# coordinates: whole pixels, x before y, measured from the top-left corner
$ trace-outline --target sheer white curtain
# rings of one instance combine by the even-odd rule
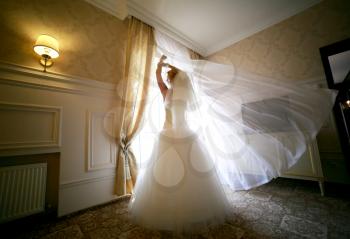
[[[186,72],[189,76],[194,96],[187,118],[191,128],[196,132],[213,159],[214,169],[218,171],[222,183],[236,190],[246,189],[263,184],[276,177],[295,163],[305,152],[307,143],[314,138],[331,111],[335,96],[334,92],[325,89],[296,85],[280,80],[266,78],[241,72],[230,65],[224,65],[202,60],[191,60],[189,51],[183,46],[155,29],[155,36],[158,58],[163,54],[168,57],[167,62]],[[156,79],[152,79],[151,95],[150,102],[146,111],[145,126],[133,145],[138,156],[141,170],[149,157],[153,147],[153,143],[164,122],[164,110],[163,101],[156,83]],[[154,63],[159,59],[155,58]]]

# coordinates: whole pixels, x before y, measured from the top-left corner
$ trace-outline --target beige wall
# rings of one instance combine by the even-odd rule
[[[350,37],[350,1],[346,0],[325,0],[303,12],[258,33],[214,54],[208,57],[210,60],[229,63],[230,62],[242,70],[257,74],[282,80],[298,80],[322,77],[324,75],[319,52],[319,48],[337,41]]]
[[[60,151],[59,205],[58,212],[60,216],[115,199],[114,191],[115,181],[115,153],[117,146],[114,139],[108,133],[106,124],[110,125],[113,118],[106,114],[116,105],[120,105],[115,90],[115,84],[121,79],[124,66],[124,55],[127,33],[127,21],[121,21],[94,7],[82,0],[0,0],[0,62],[9,63],[42,70],[42,66],[38,63],[39,57],[33,52],[33,46],[39,34],[49,34],[56,38],[60,45],[60,56],[48,71],[68,75],[68,77],[47,74],[26,68],[0,65],[0,131],[8,132],[0,137],[0,148],[0,156],[36,154]],[[54,117],[52,110],[59,112],[59,117]],[[7,109],[13,107],[16,111]],[[54,140],[49,139],[54,134]],[[48,137],[50,144],[46,143]],[[24,141],[28,144],[19,143]]]
[[[47,71],[71,75],[106,82],[116,82],[121,78],[123,69],[124,53],[127,30],[127,20],[123,22],[94,7],[82,0],[61,0],[57,1],[47,0],[1,0],[0,5],[0,61],[12,63],[34,68],[43,69],[38,62],[38,57],[33,51],[33,45],[38,35],[43,34],[48,34],[53,36],[59,41],[60,47],[60,57],[55,60],[55,64]]]
[[[346,0],[325,0],[320,3],[308,9],[273,26],[255,34],[208,57],[208,59],[219,62],[228,63],[232,63],[241,70],[260,75],[286,81],[315,80],[322,80],[326,83],[324,72],[320,57],[319,48],[350,37],[350,1]],[[345,162],[341,150],[337,132],[333,117],[330,117],[317,137],[320,155],[322,161],[323,173],[327,181],[346,183],[350,183],[350,174],[346,171]]]

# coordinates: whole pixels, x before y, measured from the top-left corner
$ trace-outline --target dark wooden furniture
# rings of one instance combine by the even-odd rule
[[[333,109],[338,132],[343,153],[346,160],[348,170],[350,171],[350,57],[350,39],[346,39],[320,48],[320,52],[326,78],[327,82],[329,88],[338,90],[338,93],[335,104]],[[341,68],[334,67],[334,61],[337,57],[342,60],[340,62]],[[339,78],[339,70],[346,74],[340,74],[344,77]]]

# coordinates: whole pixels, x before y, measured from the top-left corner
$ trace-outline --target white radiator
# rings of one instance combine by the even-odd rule
[[[17,165],[19,166],[0,167],[0,223],[44,211],[45,207],[46,182],[47,170],[47,163],[36,163],[38,164]]]

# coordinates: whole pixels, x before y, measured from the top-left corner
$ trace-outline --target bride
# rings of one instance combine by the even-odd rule
[[[142,174],[138,177],[129,207],[132,220],[138,224],[155,229],[178,231],[191,230],[204,225],[223,222],[230,209],[228,196],[232,190],[246,190],[263,184],[279,176],[298,161],[306,151],[306,147],[316,136],[331,111],[335,96],[334,92],[312,86],[293,84],[279,80],[268,79],[258,76],[246,75],[229,65],[224,65],[202,60],[191,60],[184,56],[187,50],[181,51],[158,33],[158,48],[167,55],[168,64],[164,63],[166,57],[162,55],[156,71],[157,83],[162,95],[165,111],[165,120],[162,130],[157,135],[152,154]],[[162,78],[162,68],[168,69],[166,83]]]
[[[173,66],[164,63],[166,57],[162,55],[156,71],[157,82],[164,100],[165,112],[165,120],[163,128],[159,135],[149,163],[141,180],[136,183],[130,206],[130,213],[133,221],[146,227],[164,230],[182,231],[196,228],[211,223],[222,223],[225,218],[229,205],[211,158],[203,145],[197,133],[191,130],[187,124],[186,111],[190,109],[189,105],[193,96],[190,85],[190,81],[187,74]],[[161,75],[162,67],[168,67],[167,78],[168,87],[164,82]]]

